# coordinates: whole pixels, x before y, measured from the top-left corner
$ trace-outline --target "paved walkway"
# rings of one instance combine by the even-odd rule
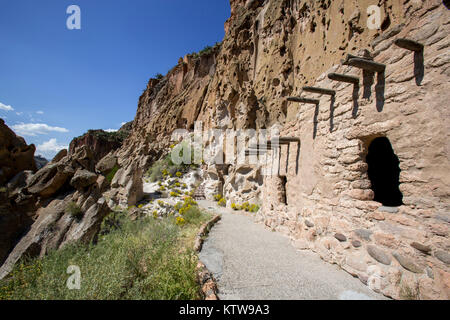
[[[200,259],[214,275],[218,282],[219,298],[223,300],[239,300],[272,299],[276,300],[333,299],[349,300],[358,299],[384,299],[382,295],[377,294],[337,266],[325,262],[314,252],[296,250],[290,243],[288,238],[278,233],[269,231],[262,225],[254,223],[250,217],[234,213],[229,209],[219,207],[213,202],[202,200],[198,202],[201,207],[222,214],[222,220],[213,227],[200,255]]]

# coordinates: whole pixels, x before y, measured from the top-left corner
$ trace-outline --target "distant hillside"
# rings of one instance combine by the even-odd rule
[[[49,161],[43,157],[39,155],[38,155],[34,157],[36,164],[36,166],[38,170],[44,167]]]

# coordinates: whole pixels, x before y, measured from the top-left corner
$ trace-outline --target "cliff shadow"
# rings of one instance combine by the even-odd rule
[[[417,85],[420,86],[424,77],[424,54],[423,50],[419,51],[415,51],[414,54],[414,72],[415,80]]]
[[[314,123],[313,135],[313,139],[315,139],[317,134],[318,121],[319,109],[319,104],[316,104],[315,106],[315,110],[313,123]]]
[[[363,98],[368,100],[370,99],[372,94],[371,90],[372,86],[374,83],[374,77],[375,73],[371,71],[363,70]]]
[[[330,101],[330,132],[332,132],[334,128],[334,112],[335,106],[334,108],[335,102],[335,97],[336,96],[332,95]]]
[[[376,107],[378,112],[382,112],[384,108],[385,100],[384,93],[385,95],[385,74],[384,72],[381,72],[377,73],[377,83],[375,87],[376,95]]]
[[[357,116],[359,108],[359,101],[358,103],[360,87],[359,84],[355,84],[353,87],[352,97],[353,103],[352,116],[355,120],[357,117]]]

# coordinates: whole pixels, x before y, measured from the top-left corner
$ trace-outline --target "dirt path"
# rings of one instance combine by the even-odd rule
[[[211,231],[209,237],[205,242],[199,258],[214,275],[218,281],[219,298],[224,300],[235,299],[273,299],[277,300],[320,299],[384,299],[384,297],[372,291],[358,280],[336,266],[322,261],[318,255],[312,252],[296,250],[290,243],[288,238],[278,233],[269,231],[262,225],[254,223],[250,217],[233,213],[229,209],[218,207],[215,203],[207,201],[198,201],[200,206],[211,211],[222,214],[222,219]]]

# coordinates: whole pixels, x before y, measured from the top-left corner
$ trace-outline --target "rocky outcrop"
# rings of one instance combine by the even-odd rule
[[[17,261],[24,256],[43,256],[51,250],[60,248],[66,244],[73,242],[81,242],[88,243],[94,240],[100,229],[101,223],[104,217],[110,212],[108,207],[104,198],[101,198],[95,202],[83,213],[83,217],[79,219],[68,210],[69,203],[77,201],[81,199],[79,194],[75,193],[64,198],[51,201],[47,206],[40,209],[37,213],[38,218],[31,228],[29,232],[20,240],[3,265],[0,269],[0,279],[4,278],[12,269]]]
[[[4,185],[19,172],[29,170],[36,171],[36,164],[34,158],[36,147],[32,144],[28,146],[23,138],[16,135],[5,123],[3,119],[0,119],[0,186]]]
[[[10,181],[5,189],[0,191],[0,265],[2,264],[19,239],[27,232],[29,228],[34,222],[33,218],[36,210],[35,197],[23,193],[22,191],[29,181],[34,172],[30,171],[23,171],[19,173],[12,179]]]
[[[393,298],[405,298],[403,294],[409,288],[419,288],[422,299],[436,298],[449,299],[449,271],[447,263],[449,194],[448,167],[449,150],[448,111],[445,107],[448,99],[448,82],[449,12],[441,1],[382,1],[380,6],[382,15],[380,29],[368,29],[367,8],[374,2],[367,0],[318,1],[244,0],[231,0],[231,18],[225,24],[226,36],[221,44],[202,56],[186,55],[163,79],[151,79],[140,100],[130,136],[115,154],[124,174],[132,161],[145,168],[168,151],[171,133],[177,128],[193,130],[195,121],[202,121],[205,129],[267,129],[277,124],[283,136],[300,138],[301,144],[288,150],[283,146],[280,175],[263,177],[257,172],[260,168],[230,166],[223,174],[205,165],[207,194],[222,193],[231,203],[246,200],[261,201],[262,208],[257,217],[270,228],[289,235],[298,246],[316,251],[324,260],[337,264],[375,290]],[[369,178],[367,156],[371,142],[380,137],[388,138],[398,159],[399,189],[403,196],[403,204],[394,209],[382,208],[382,203],[374,201],[376,196]],[[350,54],[386,65],[386,70],[375,75],[341,63]],[[425,45],[424,51],[414,53],[396,45],[395,41],[402,38],[411,39]],[[337,73],[359,78],[359,86],[328,79],[329,73]],[[302,91],[305,85],[335,90],[335,96],[311,94]],[[288,96],[305,96],[320,101],[317,106],[286,101]],[[413,241],[422,245],[411,247]]]
[[[75,138],[71,141],[69,148],[69,153],[73,153],[76,149],[82,146],[87,146],[93,151],[94,159],[97,161],[101,159],[109,153],[120,148],[125,138],[128,136],[129,132],[128,130],[129,126],[125,125],[126,127],[122,129],[117,132],[108,132],[101,130],[90,130],[82,136]]]
[[[44,256],[49,250],[60,248],[67,243],[78,241],[87,242],[95,240],[103,219],[110,211],[103,194],[109,187],[109,182],[105,177],[94,172],[96,162],[91,149],[84,145],[74,150],[71,154],[63,153],[35,174],[31,172],[21,172],[9,182],[5,193],[1,193],[2,199],[0,210],[0,236],[2,243],[0,254],[0,262],[4,263],[0,270],[0,278],[6,276],[12,269],[17,261],[25,255],[30,256]]]
[[[45,166],[49,161],[43,157],[41,156],[35,156],[34,159],[35,157],[36,166],[37,170],[39,170]]]

